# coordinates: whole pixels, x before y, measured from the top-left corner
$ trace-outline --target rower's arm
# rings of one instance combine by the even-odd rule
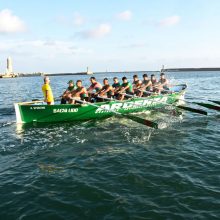
[[[141,84],[144,85],[140,88],[142,89],[145,89],[153,84],[151,82],[150,80],[145,86],[145,84]]]
[[[129,87],[129,85],[128,85],[122,89],[121,92],[122,92],[126,91]]]

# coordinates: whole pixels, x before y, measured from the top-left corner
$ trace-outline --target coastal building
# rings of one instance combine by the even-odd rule
[[[11,57],[8,57],[7,60],[7,64],[6,75],[14,74],[13,73],[12,61]]]
[[[8,57],[7,60],[6,72],[5,73],[0,75],[0,78],[12,78],[17,77],[17,73],[16,75],[13,71],[13,68],[12,61],[11,57]]]
[[[90,68],[88,67],[87,67],[87,71],[86,74],[89,75],[94,73],[88,69]]]

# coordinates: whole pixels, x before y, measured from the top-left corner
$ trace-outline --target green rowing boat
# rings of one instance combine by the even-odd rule
[[[14,107],[15,105],[16,119],[17,123],[31,123],[35,122],[40,123],[66,122],[75,121],[84,121],[94,119],[101,119],[113,116],[117,112],[120,114],[126,114],[148,110],[152,110],[163,107],[168,104],[173,104],[179,100],[184,98],[185,91],[187,86],[184,84],[173,87],[170,93],[162,95],[152,95],[148,97],[142,98],[134,97],[127,100],[120,101],[116,100],[109,101],[103,102],[96,102],[95,105],[86,102],[78,104],[64,104],[44,105],[43,101],[14,103]]]

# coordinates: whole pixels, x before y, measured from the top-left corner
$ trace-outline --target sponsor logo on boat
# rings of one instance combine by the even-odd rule
[[[53,109],[53,113],[71,113],[78,112],[78,108],[68,108],[70,109],[65,108],[61,108],[59,109]]]
[[[30,107],[31,110],[36,110],[37,108],[37,110],[41,109],[45,109],[45,107],[43,106],[33,106],[35,107]]]
[[[95,113],[102,113],[114,111],[117,111],[121,109],[125,110],[136,109],[146,107],[151,107],[158,106],[162,104],[167,102],[167,97],[158,97],[160,98],[155,98],[151,100],[147,99],[140,100],[128,102],[121,102],[110,104],[106,104],[102,105],[97,109]]]

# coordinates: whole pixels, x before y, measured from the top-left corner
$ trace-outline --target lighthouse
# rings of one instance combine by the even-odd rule
[[[11,57],[8,57],[7,60],[7,64],[6,75],[14,74],[13,73],[12,61]]]

